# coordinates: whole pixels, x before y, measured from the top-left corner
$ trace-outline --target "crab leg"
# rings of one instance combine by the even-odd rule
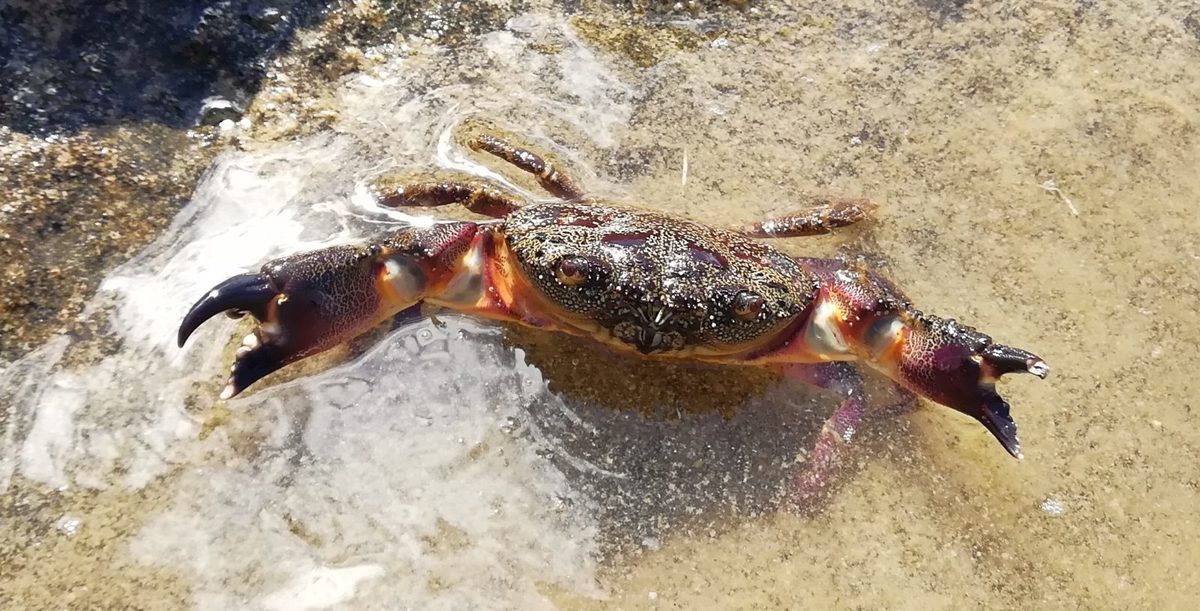
[[[792,364],[782,368],[785,377],[802,381],[818,387],[838,392],[844,399],[837,409],[824,423],[814,446],[807,456],[803,467],[794,476],[789,497],[799,505],[804,505],[824,491],[837,464],[844,447],[850,442],[863,417],[866,405],[862,378],[858,372],[847,363],[835,362],[811,364]]]
[[[385,181],[377,181],[372,187],[379,204],[390,207],[434,207],[452,204],[461,204],[472,212],[494,218],[502,218],[515,211],[523,205],[516,197],[493,186],[474,182],[436,181],[427,181],[395,185],[390,184]]]
[[[788,213],[744,226],[735,230],[749,237],[762,238],[783,238],[827,234],[835,229],[851,225],[865,219],[877,206],[866,199],[845,199],[825,197],[810,197],[804,203],[802,207]]]
[[[507,141],[497,137],[485,134],[476,137],[468,143],[473,150],[482,150],[502,159],[535,177],[544,190],[560,198],[569,201],[577,201],[584,198],[584,192],[571,177],[561,172],[548,160],[526,149],[518,147]]]
[[[201,324],[222,311],[238,317],[248,312],[260,322],[237,351],[229,379],[221,398],[231,398],[256,381],[290,363],[331,348],[362,333],[407,308],[426,299],[476,310],[500,319],[505,313],[502,304],[479,303],[489,292],[484,277],[484,253],[492,241],[490,232],[473,222],[451,222],[424,228],[405,228],[371,244],[335,246],[281,258],[266,263],[257,274],[241,274],[224,281],[206,293],[184,317],[177,337],[180,347]]]

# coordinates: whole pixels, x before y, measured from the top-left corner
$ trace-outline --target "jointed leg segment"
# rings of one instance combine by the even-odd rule
[[[862,377],[852,366],[842,361],[828,363],[787,365],[783,370],[786,377],[799,380],[826,389],[836,391],[844,397],[842,403],[824,423],[816,441],[804,464],[794,477],[788,495],[789,499],[799,505],[804,505],[816,498],[827,488],[845,445],[850,442],[864,415],[866,405]]]
[[[470,143],[471,149],[484,151],[504,160],[535,177],[544,190],[567,201],[576,201],[583,198],[584,194],[575,181],[567,175],[558,171],[551,163],[540,156],[526,149],[518,147],[502,139],[486,134],[475,137]]]
[[[866,199],[845,199],[825,197],[810,197],[804,203],[803,207],[792,212],[742,227],[737,231],[750,237],[761,238],[783,238],[826,234],[837,228],[848,226],[866,218],[877,206]]]
[[[391,207],[433,207],[459,203],[474,213],[496,218],[504,218],[525,204],[520,198],[494,186],[468,179],[455,181],[426,180],[405,184],[394,184],[387,180],[374,184],[375,195],[380,205]],[[557,197],[570,201],[580,201],[584,195],[573,179],[557,170],[552,163],[532,152],[491,135],[480,135],[469,142],[472,149],[484,151],[500,158],[533,175],[544,189]]]
[[[502,218],[524,205],[519,199],[493,186],[480,183],[444,181],[425,181],[395,186],[375,185],[375,195],[380,205],[391,207],[433,207],[454,204],[461,204],[472,212],[495,218]]]

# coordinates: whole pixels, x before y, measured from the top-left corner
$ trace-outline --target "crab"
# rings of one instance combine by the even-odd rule
[[[1029,352],[997,343],[973,328],[919,311],[888,279],[854,262],[790,256],[761,240],[823,234],[865,219],[875,206],[862,199],[815,197],[788,213],[730,230],[588,197],[575,181],[546,158],[492,133],[469,139],[471,149],[489,153],[532,175],[554,199],[527,201],[501,187],[477,180],[432,180],[373,186],[379,204],[389,207],[426,207],[458,204],[490,220],[440,222],[424,227],[406,226],[368,243],[332,246],[268,261],[259,272],[233,276],[206,292],[184,317],[177,336],[180,348],[200,325],[222,311],[234,317],[249,313],[259,322],[238,348],[221,398],[228,400],[273,371],[343,343],[408,310],[433,305],[471,315],[594,340],[635,357],[764,367],[841,394],[841,402],[824,424],[787,488],[798,499],[820,492],[865,413],[864,381],[849,361],[865,361],[907,391],[953,409],[979,421],[1014,458],[1023,456],[1009,405],[996,391],[996,380],[1011,372],[1047,376],[1048,364]]]

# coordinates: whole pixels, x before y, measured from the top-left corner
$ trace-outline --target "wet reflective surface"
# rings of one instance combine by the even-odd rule
[[[378,61],[346,77],[333,96],[338,118],[309,136],[277,140],[245,133],[243,147],[218,156],[175,221],[150,247],[107,276],[84,311],[110,329],[97,353],[72,357],[73,338],[58,336],[0,371],[2,531],[14,575],[3,586],[33,607],[132,604],[208,608],[465,608],[750,607],[1183,606],[1195,595],[1199,445],[1190,357],[1197,341],[1199,152],[1199,40],[1184,13],[1156,15],[1053,3],[1035,8],[829,9],[763,5],[770,18],[676,17],[644,30],[607,28],[548,9],[533,9],[450,54],[435,44],[376,48]],[[883,268],[924,310],[960,318],[1006,343],[1030,347],[1053,366],[1050,379],[1005,381],[1027,458],[1014,462],[974,423],[937,405],[869,417],[831,502],[810,516],[776,512],[780,483],[837,398],[760,374],[699,366],[644,365],[590,346],[446,316],[444,328],[422,320],[293,369],[228,404],[215,401],[243,323],[223,321],[204,326],[182,351],[174,347],[174,328],[195,297],[215,282],[279,254],[372,235],[411,217],[375,207],[362,194],[362,181],[382,173],[466,172],[534,190],[461,146],[454,134],[484,121],[512,130],[573,168],[591,192],[719,225],[752,220],[807,192],[865,195],[881,203],[875,223],[836,236],[780,242],[793,254],[859,256]],[[873,380],[871,404],[884,409],[893,398],[886,384]]]

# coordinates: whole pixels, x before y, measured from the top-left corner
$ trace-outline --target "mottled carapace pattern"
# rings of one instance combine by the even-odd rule
[[[526,207],[506,219],[502,232],[525,280],[577,322],[607,333],[615,340],[644,353],[667,356],[747,354],[758,349],[811,309],[818,288],[815,276],[780,251],[740,235],[668,216],[609,205],[545,204]],[[579,283],[563,282],[561,268],[564,262],[587,269],[587,277]]]

